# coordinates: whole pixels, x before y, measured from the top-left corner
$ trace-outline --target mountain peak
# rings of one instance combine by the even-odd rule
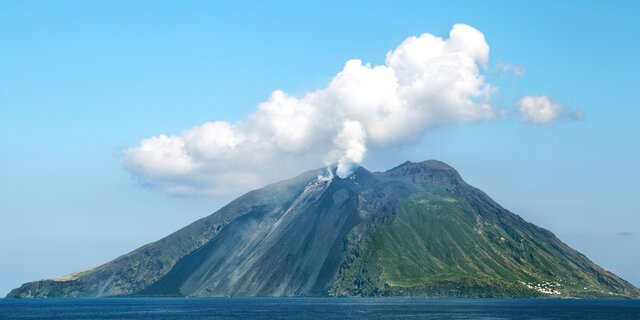
[[[64,277],[27,283],[9,293],[8,297],[181,296],[417,296],[496,297],[640,297],[639,289],[594,264],[587,258],[560,241],[550,232],[525,221],[502,207],[482,192],[466,184],[455,169],[440,161],[429,160],[415,163],[408,161],[388,171],[372,173],[359,165],[345,178],[317,176],[328,169],[316,170],[247,193],[216,212],[164,238],[95,268]]]
[[[420,168],[437,170],[441,170],[456,171],[454,168],[443,162],[438,160],[430,159],[432,160],[428,160],[417,162],[407,161],[393,168],[386,171],[387,172],[391,172],[400,170],[404,169],[405,170],[409,168]]]
[[[467,188],[467,185],[456,170],[452,167],[443,162],[436,160],[428,160],[420,162],[414,162],[408,161],[385,172],[381,175],[398,179],[409,179],[413,182],[420,185],[442,185],[446,187],[453,187],[457,188],[462,186]]]

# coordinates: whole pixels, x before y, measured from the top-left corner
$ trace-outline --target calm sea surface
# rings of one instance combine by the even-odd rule
[[[640,300],[598,300],[522,299],[439,299],[393,298],[236,298],[185,299],[135,298],[120,299],[115,298],[97,299],[0,299],[0,319],[640,319]]]

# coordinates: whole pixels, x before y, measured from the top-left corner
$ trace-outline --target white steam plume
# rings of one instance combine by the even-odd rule
[[[220,121],[208,122],[185,131],[180,135],[160,135],[145,139],[137,146],[124,149],[125,166],[145,183],[170,193],[185,194],[233,194],[322,165],[337,165],[336,174],[344,178],[364,159],[368,145],[382,146],[412,140],[430,128],[443,124],[495,118],[499,113],[487,103],[495,88],[485,82],[480,70],[488,65],[489,47],[482,33],[467,25],[458,24],[453,27],[447,40],[430,34],[407,38],[395,49],[387,53],[385,65],[373,66],[356,59],[350,60],[325,88],[296,97],[277,90],[244,121],[235,123]]]

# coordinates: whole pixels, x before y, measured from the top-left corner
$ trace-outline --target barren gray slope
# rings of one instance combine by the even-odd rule
[[[430,160],[418,163],[407,162],[386,172],[372,173],[361,167],[345,179],[319,180],[315,171],[248,193],[217,212],[163,239],[99,267],[62,278],[28,283],[10,293],[8,297],[61,297],[130,295],[141,296],[257,296],[394,295],[528,297],[534,296],[611,297],[639,297],[640,291],[625,281],[599,267],[578,252],[568,247],[548,231],[533,225],[501,207],[481,191],[466,184],[455,170],[442,162]]]
[[[251,212],[255,207],[272,205],[291,201],[307,183],[317,178],[317,171],[310,171],[288,180],[282,181],[248,193],[233,201],[213,214],[198,220],[162,239],[139,248],[102,265],[61,277],[30,282],[26,283],[10,292],[7,297],[27,298],[32,297],[95,297],[125,295],[140,291],[156,281],[172,269],[175,263],[187,254],[207,243],[236,218]]]

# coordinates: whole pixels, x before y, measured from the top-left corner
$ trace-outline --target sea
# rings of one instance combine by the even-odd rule
[[[99,298],[95,299],[0,299],[0,319],[598,319],[640,319],[640,300],[594,299],[581,300],[573,299],[455,299],[433,298],[174,298]]]

